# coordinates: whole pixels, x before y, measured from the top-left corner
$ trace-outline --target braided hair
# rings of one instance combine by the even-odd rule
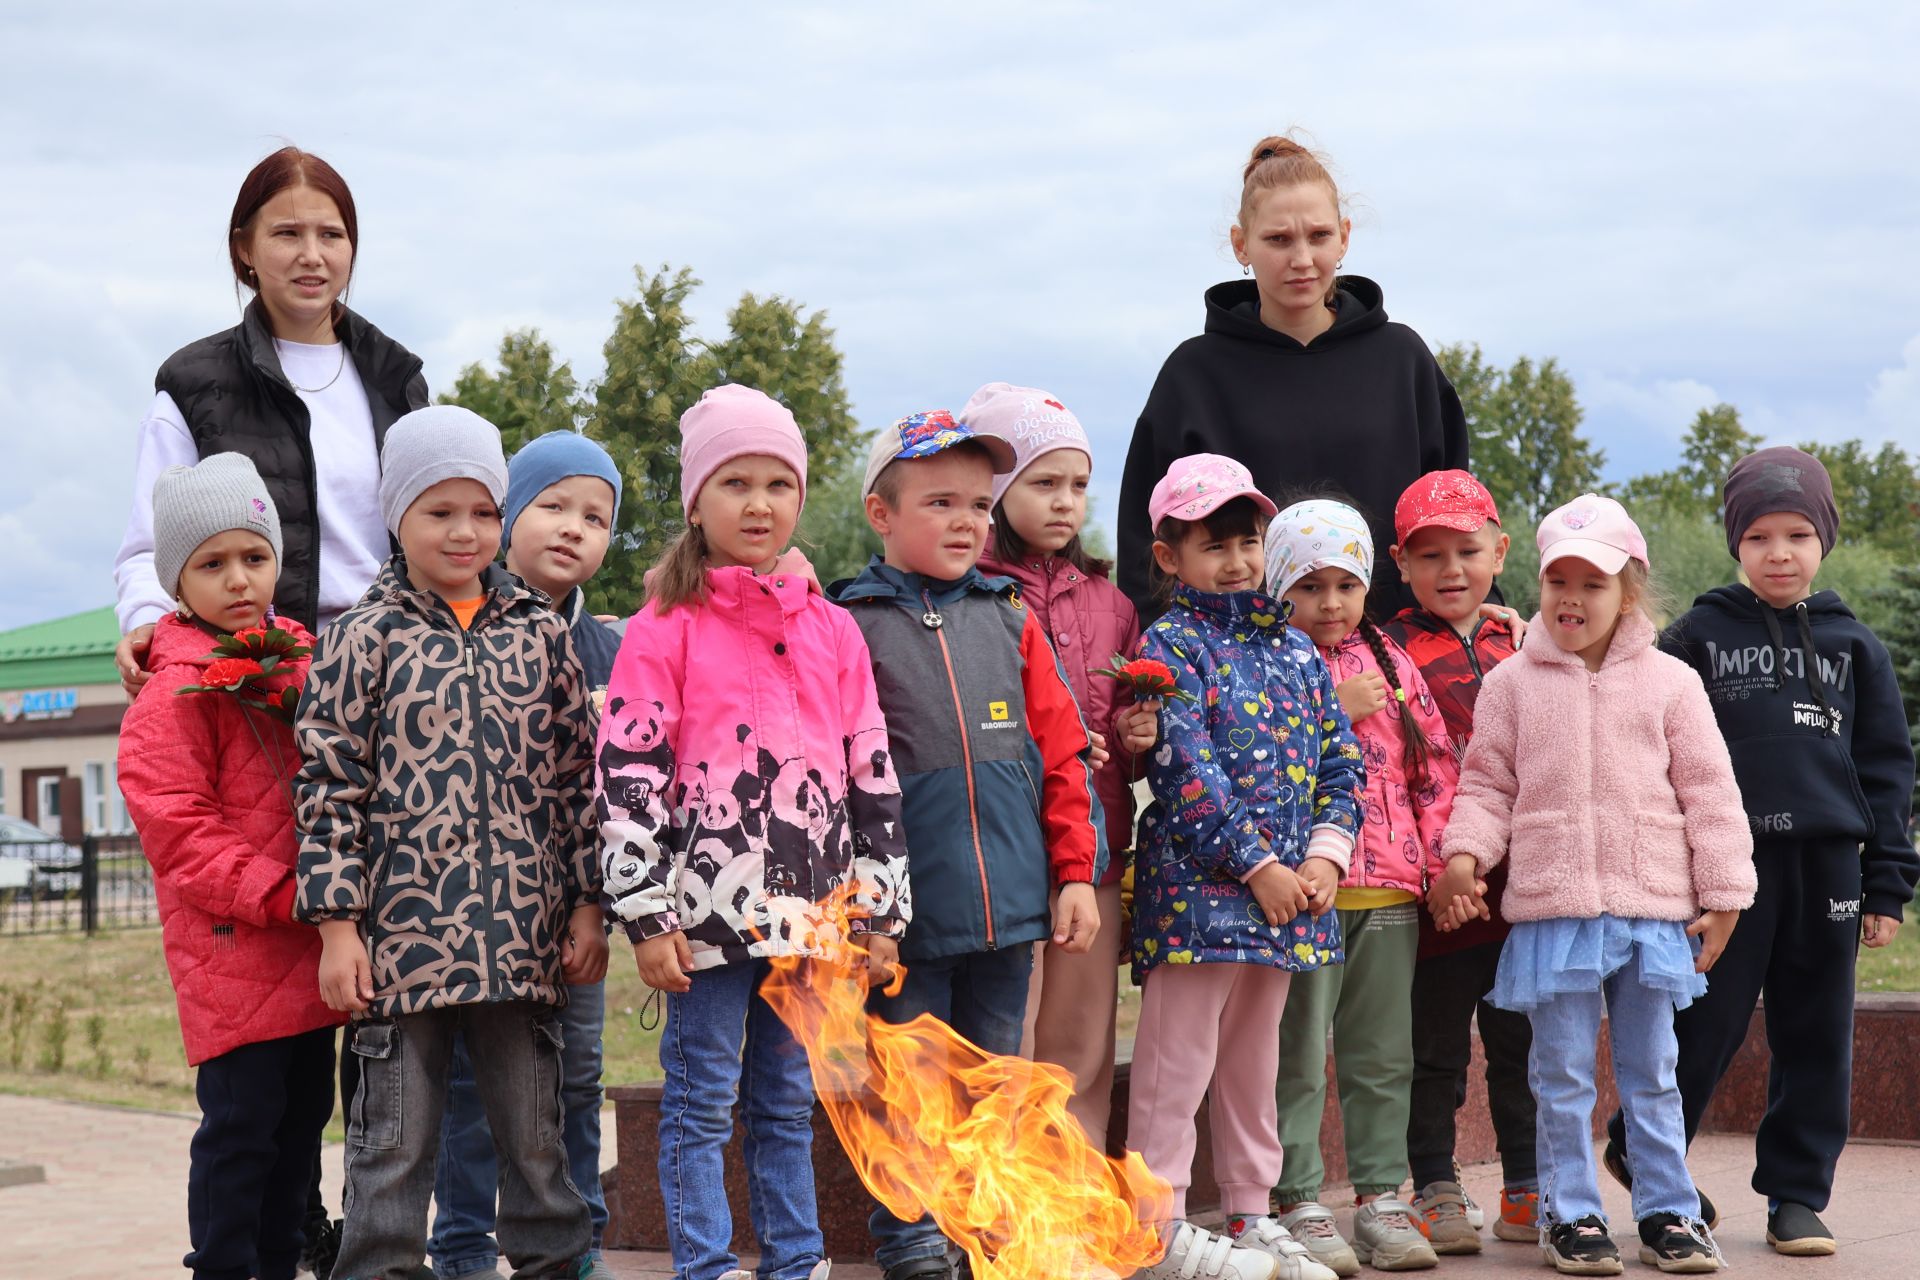
[[[1367,644],[1394,694],[1394,700],[1401,704],[1400,720],[1403,742],[1403,765],[1409,781],[1409,798],[1418,807],[1418,794],[1426,789],[1431,780],[1430,764],[1437,750],[1413,717],[1410,700],[1403,688],[1385,636],[1371,619],[1363,616],[1357,629]]]

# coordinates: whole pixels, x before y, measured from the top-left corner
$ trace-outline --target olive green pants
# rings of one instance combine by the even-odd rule
[[[1398,1191],[1407,1175],[1407,1130],[1412,1072],[1411,988],[1418,940],[1417,902],[1368,909],[1339,911],[1347,961],[1294,976],[1279,1032],[1278,1128],[1285,1155],[1277,1202],[1287,1204],[1318,1199],[1325,1173],[1320,1144],[1327,1081],[1325,1057],[1330,1027],[1350,1182],[1360,1196]]]

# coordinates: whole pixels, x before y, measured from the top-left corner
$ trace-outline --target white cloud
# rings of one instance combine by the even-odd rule
[[[1874,377],[1869,396],[1869,413],[1873,420],[1893,437],[1911,446],[1920,439],[1920,334],[1907,341],[1902,351],[1902,362],[1899,366],[1882,369]]]

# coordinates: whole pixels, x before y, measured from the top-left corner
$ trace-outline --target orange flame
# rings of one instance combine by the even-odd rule
[[[1096,1150],[1066,1108],[1072,1081],[1060,1067],[986,1053],[929,1015],[895,1027],[866,1013],[864,982],[841,955],[819,960],[776,958],[760,992],[807,1051],[819,1097],[858,1175],[879,1201],[905,1220],[929,1211],[944,1235],[968,1253],[976,1280],[1025,1280],[1042,1275],[1094,1278],[1124,1276],[1161,1259],[1165,1248],[1147,1222],[1171,1217],[1171,1190],[1131,1151],[1118,1163]],[[843,900],[824,904],[829,916],[845,920]]]

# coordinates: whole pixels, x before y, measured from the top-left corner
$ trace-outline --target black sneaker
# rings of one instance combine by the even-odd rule
[[[1812,1209],[1807,1206],[1791,1202],[1782,1202],[1768,1214],[1766,1240],[1778,1253],[1789,1256],[1828,1256],[1837,1252],[1837,1243],[1831,1232]]]
[[[1547,1225],[1541,1247],[1547,1262],[1563,1275],[1620,1275],[1623,1271],[1621,1256],[1610,1235],[1605,1221],[1597,1215],[1591,1215],[1574,1221]]]
[[[1725,1264],[1706,1224],[1700,1220],[1669,1213],[1656,1213],[1638,1222],[1638,1230],[1641,1241],[1640,1260],[1664,1272],[1692,1274],[1717,1271]]]
[[[883,1280],[953,1280],[954,1271],[945,1255],[904,1260],[885,1270]]]
[[[1602,1155],[1602,1166],[1623,1187],[1631,1191],[1633,1184],[1632,1174],[1623,1148],[1609,1137]],[[1700,1202],[1700,1217],[1710,1229],[1717,1229],[1720,1224],[1717,1209],[1705,1193],[1695,1188]]]
[[[329,1280],[342,1241],[343,1223],[338,1219],[329,1220],[322,1214],[304,1225],[305,1242],[297,1263],[298,1270],[312,1273],[316,1280]]]

